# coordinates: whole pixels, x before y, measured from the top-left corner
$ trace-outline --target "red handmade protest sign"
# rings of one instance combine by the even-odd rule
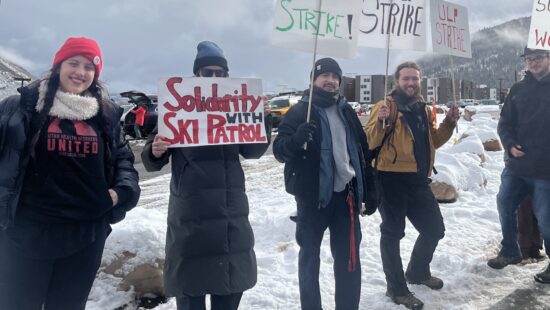
[[[257,79],[208,78],[192,78],[172,77],[159,81],[159,104],[158,108],[159,118],[158,122],[159,134],[165,136],[167,141],[172,143],[171,147],[182,147],[250,143],[266,143],[267,139],[264,124],[264,110],[261,81]]]

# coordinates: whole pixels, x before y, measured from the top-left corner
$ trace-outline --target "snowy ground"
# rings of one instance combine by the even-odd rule
[[[459,187],[459,197],[456,203],[440,205],[446,223],[446,235],[437,248],[432,265],[432,273],[445,281],[445,286],[440,292],[416,285],[409,288],[425,303],[425,309],[550,309],[550,286],[534,283],[533,275],[546,267],[548,261],[519,266],[511,266],[499,271],[490,269],[486,264],[487,259],[497,254],[500,238],[500,228],[495,200],[498,191],[500,173],[503,167],[502,152],[483,153],[486,161],[481,164],[478,156],[468,152],[479,153],[475,146],[479,139],[469,142],[471,146],[455,149],[454,142],[465,132],[475,132],[477,128],[483,128],[484,135],[496,128],[496,122],[489,117],[480,117],[471,123],[463,121],[459,123],[459,131],[438,153],[438,169],[444,171],[441,178],[446,178]],[[299,309],[299,300],[297,270],[298,247],[294,239],[295,225],[288,217],[296,212],[294,198],[284,191],[283,176],[283,166],[270,155],[257,160],[243,160],[250,206],[250,220],[254,229],[256,240],[255,248],[258,264],[258,284],[244,294],[241,304],[242,310],[265,309]],[[137,253],[132,263],[148,262],[164,255],[164,239],[170,175],[165,175],[141,182],[142,196],[138,207],[128,214],[127,219],[114,227],[105,250],[104,261],[112,260],[115,254],[125,250]],[[385,295],[386,286],[379,251],[380,217],[377,213],[361,220],[363,239],[361,244],[362,290],[360,309],[406,309],[393,304]],[[91,310],[115,309],[134,300],[133,291],[117,291],[119,279],[100,273],[94,285],[87,308]],[[334,309],[334,288],[331,257],[327,231],[321,252],[321,285],[324,309]],[[405,267],[408,262],[417,233],[408,222],[405,238],[401,242],[402,257]],[[161,310],[176,309],[175,301],[170,300],[154,309]],[[483,179],[487,181],[486,186],[481,186]]]

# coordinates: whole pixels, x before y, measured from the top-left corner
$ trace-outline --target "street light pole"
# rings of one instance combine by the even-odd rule
[[[499,82],[499,100],[501,104],[504,100],[503,96],[502,95],[502,81],[507,79],[500,78],[496,80],[500,81]]]

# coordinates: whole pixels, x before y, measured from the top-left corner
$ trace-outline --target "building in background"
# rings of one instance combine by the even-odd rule
[[[490,96],[490,87],[489,89],[487,85],[480,85],[476,87],[474,91],[474,99],[479,99],[477,100],[484,99],[491,99]]]
[[[356,78],[354,77],[342,76],[342,78],[340,88],[340,94],[341,94],[346,98],[348,102],[358,102],[356,95],[355,88]]]
[[[387,91],[384,89],[386,80],[384,75],[357,75],[355,78],[355,100],[361,104],[373,104],[378,101],[383,99],[386,93],[393,89],[393,77],[389,75],[388,80]]]
[[[439,79],[435,78],[423,78],[421,83],[422,87],[422,94],[426,101],[426,102],[430,103],[434,102],[438,103],[439,101]]]

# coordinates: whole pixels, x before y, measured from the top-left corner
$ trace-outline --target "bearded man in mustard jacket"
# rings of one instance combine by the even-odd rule
[[[439,240],[443,238],[445,229],[439,206],[429,186],[431,172],[433,168],[436,149],[448,141],[452,134],[459,116],[457,105],[450,109],[440,127],[436,128],[431,110],[420,95],[421,69],[415,62],[405,62],[397,67],[395,75],[396,88],[388,95],[386,102],[378,102],[373,109],[365,130],[368,138],[370,148],[379,150],[378,156],[373,162],[374,168],[378,170],[378,181],[381,198],[380,212],[382,219],[380,248],[387,285],[387,295],[397,304],[401,304],[410,309],[422,309],[423,303],[408,290],[407,283],[425,285],[433,289],[441,289],[444,281],[431,275],[430,263]],[[405,235],[405,218],[407,218],[419,232],[406,273],[403,272],[400,253],[400,241]]]

